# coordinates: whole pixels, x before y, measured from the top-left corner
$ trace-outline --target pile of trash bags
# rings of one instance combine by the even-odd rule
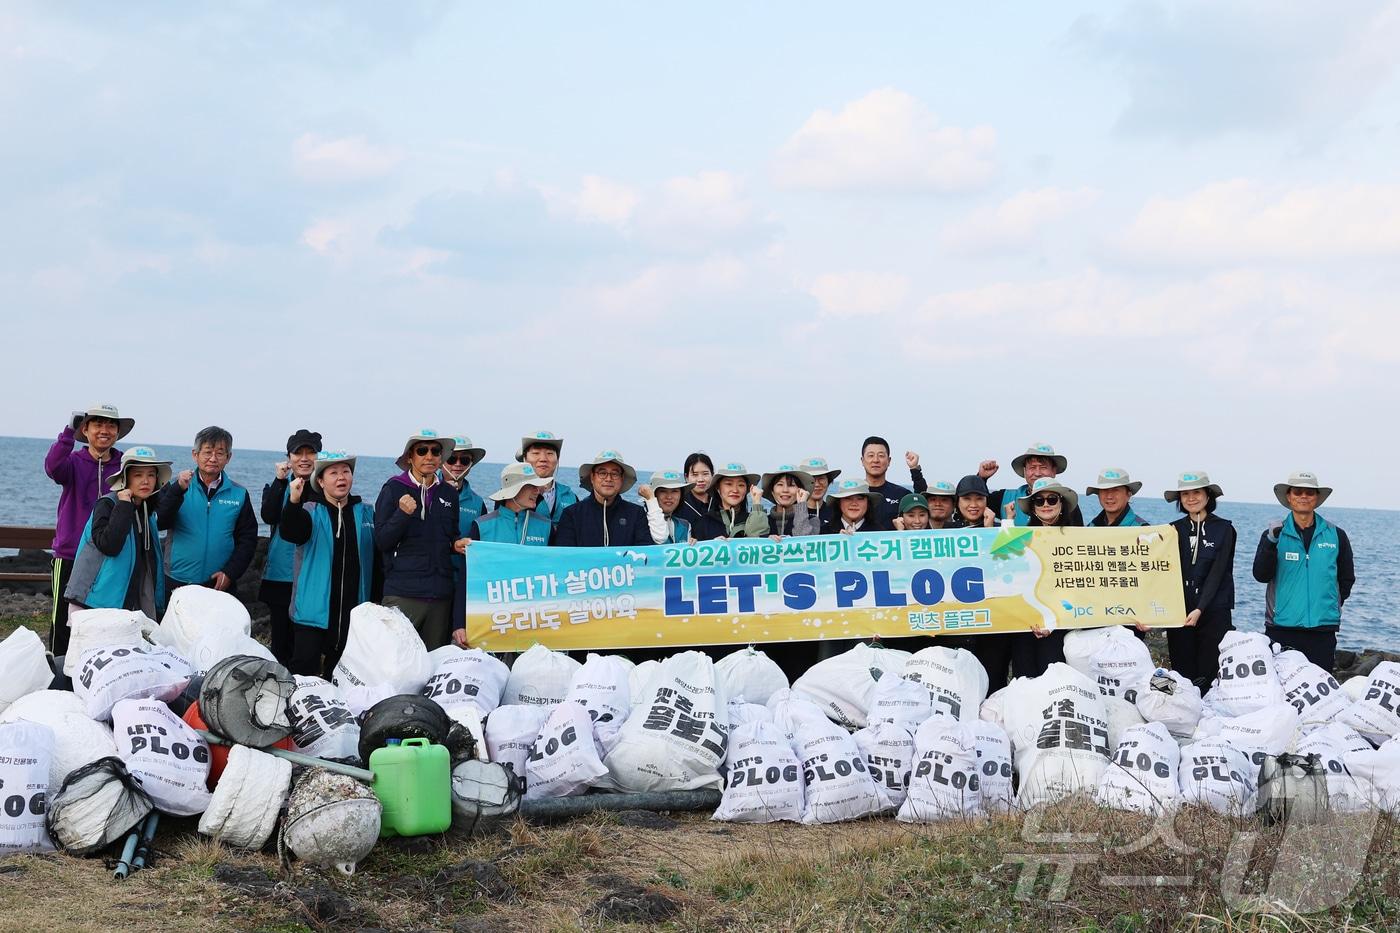
[[[0,851],[101,852],[154,813],[199,818],[198,831],[231,846],[259,849],[275,840],[308,861],[352,871],[380,836],[380,809],[364,768],[372,751],[396,739],[427,738],[451,751],[453,818],[470,829],[514,812],[517,802],[593,794],[708,790],[718,793],[717,821],[828,823],[886,814],[906,823],[978,818],[1077,797],[1118,809],[1163,815],[1189,803],[1236,815],[1279,811],[1274,786],[1311,782],[1328,810],[1400,809],[1400,665],[1387,662],[1343,685],[1295,651],[1276,650],[1263,635],[1232,631],[1221,644],[1219,677],[1204,695],[1188,679],[1155,666],[1145,644],[1122,626],[1069,632],[1065,661],[988,696],[987,673],[967,650],[935,646],[912,652],[866,643],[816,663],[793,682],[760,649],[740,648],[717,659],[694,649],[636,665],[621,655],[588,654],[582,661],[537,645],[507,661],[482,651],[449,646],[430,652],[399,610],[367,603],[353,610],[347,648],[331,680],[289,675],[251,636],[247,611],[229,594],[188,586],[177,590],[160,625],[132,611],[90,610],[71,615],[73,649],[61,666],[73,689],[51,689],[54,676],[37,635],[22,628],[0,644]],[[318,768],[292,763],[280,749],[310,757]]]

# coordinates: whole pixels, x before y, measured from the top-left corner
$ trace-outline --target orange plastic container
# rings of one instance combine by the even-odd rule
[[[210,768],[207,786],[211,791],[215,788],[223,771],[227,764],[230,746],[210,743]],[[186,724],[197,730],[208,731],[208,726],[200,715],[198,700],[190,705],[182,718]],[[276,743],[274,747],[295,751],[291,738],[289,737]]]

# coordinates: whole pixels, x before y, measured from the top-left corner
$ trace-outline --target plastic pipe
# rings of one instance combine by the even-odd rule
[[[294,763],[310,767],[317,767],[354,778],[365,783],[373,784],[376,778],[373,771],[322,759],[300,753],[274,747],[266,747],[259,750]],[[211,744],[232,746],[236,744],[206,730],[194,730]]]
[[[685,790],[638,793],[603,793],[569,797],[526,800],[521,802],[519,814],[530,819],[554,819],[580,815],[591,812],[624,810],[685,811],[712,810],[718,807],[723,794],[718,790]]]

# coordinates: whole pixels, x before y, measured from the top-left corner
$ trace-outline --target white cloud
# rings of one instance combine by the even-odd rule
[[[815,111],[776,154],[775,177],[781,186],[832,191],[898,192],[956,192],[984,187],[995,175],[996,132],[988,125],[968,129],[940,125],[936,116],[915,97],[893,88],[882,88],[846,105],[838,114],[824,109]]]
[[[309,181],[335,183],[367,180],[385,176],[403,160],[403,152],[396,148],[375,145],[362,136],[327,138],[306,132],[293,142],[294,163],[298,174]]]
[[[580,191],[569,199],[578,216],[585,220],[621,226],[630,220],[640,199],[638,191],[630,186],[595,175],[586,175],[582,180]]]
[[[830,273],[817,276],[806,289],[816,299],[823,313],[834,316],[867,316],[883,314],[901,306],[907,297],[910,283],[905,275],[857,271],[844,273]]]
[[[1065,189],[1048,187],[1040,189],[1022,191],[1008,198],[995,207],[979,210],[945,228],[940,239],[945,247],[960,252],[981,252],[1023,248],[1035,242],[1042,228],[1092,204],[1099,198],[1099,191],[1091,188]]]
[[[342,222],[331,219],[321,219],[314,222],[304,229],[299,241],[320,255],[327,256],[340,253],[343,249],[347,228]]]
[[[1246,261],[1311,261],[1342,258],[1370,258],[1400,254],[1400,185],[1335,184],[1293,189],[1271,188],[1250,180],[1236,180],[1209,185],[1179,199],[1155,198],[1147,202],[1123,234],[1119,244],[1125,253],[1144,261],[1219,263]]]
[[[619,283],[594,287],[584,290],[582,298],[587,304],[612,317],[641,319],[666,314],[678,303],[736,292],[747,279],[748,270],[744,262],[732,256],[715,256],[696,263],[678,262],[658,263]]]

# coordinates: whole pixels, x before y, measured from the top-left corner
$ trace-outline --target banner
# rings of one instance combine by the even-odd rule
[[[467,552],[466,626],[470,645],[492,651],[522,650],[537,642],[556,649],[633,648],[921,635],[993,633],[1137,623],[1160,627],[1181,626],[1185,613],[1175,528],[1164,526],[1105,528],[1001,528],[729,540],[625,549],[536,547],[473,541]]]

